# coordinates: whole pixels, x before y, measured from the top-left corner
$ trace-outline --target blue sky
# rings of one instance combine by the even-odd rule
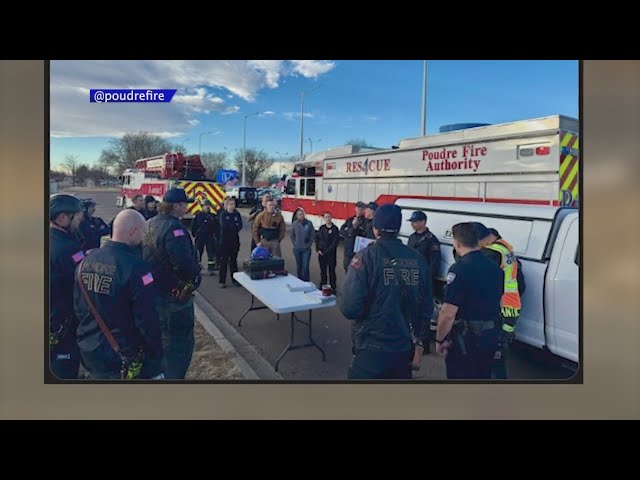
[[[304,152],[309,153],[311,137],[314,151],[342,145],[350,138],[363,138],[376,147],[390,147],[402,139],[420,135],[422,80],[422,61],[389,60],[383,61],[362,60],[257,61],[51,61],[51,168],[62,163],[65,155],[76,154],[81,163],[94,164],[109,139],[130,131],[147,131],[166,137],[173,143],[183,143],[189,153],[197,153],[200,132],[215,132],[202,137],[202,152],[242,149],[244,115],[253,112],[270,112],[247,118],[247,146],[263,149],[273,156],[300,154],[300,91],[320,87],[305,96]],[[498,123],[557,114],[578,118],[578,61],[428,61],[427,134],[437,133],[440,126],[452,123],[469,122]],[[178,88],[174,101],[167,104],[89,104],[89,88]]]

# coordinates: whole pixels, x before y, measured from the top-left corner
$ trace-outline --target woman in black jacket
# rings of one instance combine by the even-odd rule
[[[320,227],[316,236],[316,248],[318,252],[321,274],[321,286],[327,284],[327,271],[330,280],[330,284],[335,294],[337,288],[336,281],[336,252],[339,240],[339,230],[332,222],[332,216],[328,211],[323,216],[325,224]]]

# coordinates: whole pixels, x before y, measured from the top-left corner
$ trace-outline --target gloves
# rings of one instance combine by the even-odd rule
[[[500,338],[501,336],[501,342],[505,344],[508,344],[512,342],[515,335],[515,327],[511,326],[506,323],[502,325],[501,333]]]

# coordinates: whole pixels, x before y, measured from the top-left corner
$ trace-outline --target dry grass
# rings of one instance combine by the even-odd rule
[[[185,379],[190,380],[234,380],[243,379],[240,369],[233,363],[231,355],[225,352],[219,347],[215,341],[203,328],[196,320],[195,327],[195,346],[192,361]]]

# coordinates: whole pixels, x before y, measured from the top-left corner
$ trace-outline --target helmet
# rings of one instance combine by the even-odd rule
[[[67,194],[55,194],[50,196],[49,206],[50,212],[50,220],[54,220],[60,213],[66,213],[73,214],[82,211],[83,209],[82,203],[80,199],[74,196]]]
[[[96,206],[97,204],[94,199],[91,198],[81,199],[83,209],[86,210],[90,207],[92,206]]]
[[[251,256],[251,260],[265,260],[270,258],[270,252],[264,247],[256,247],[252,252]]]

